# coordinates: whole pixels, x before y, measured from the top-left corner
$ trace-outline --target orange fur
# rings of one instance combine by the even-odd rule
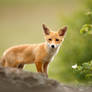
[[[60,46],[59,46],[63,41],[66,30],[66,29],[64,30],[65,27],[61,29],[57,32],[54,32],[52,31],[44,25],[43,24],[44,34],[46,42],[39,44],[35,44],[31,45],[29,44],[16,46],[12,47],[5,51],[2,57],[2,58],[1,62],[2,66],[7,67],[13,67],[22,69],[25,63],[26,64],[30,64],[35,63],[36,67],[38,72],[42,72],[47,74],[47,69],[48,65],[52,59],[58,51]],[[51,46],[52,46],[53,43],[55,47],[52,48]]]

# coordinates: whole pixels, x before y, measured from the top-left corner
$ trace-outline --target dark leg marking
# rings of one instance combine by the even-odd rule
[[[25,64],[19,64],[18,69],[23,69],[24,65]]]

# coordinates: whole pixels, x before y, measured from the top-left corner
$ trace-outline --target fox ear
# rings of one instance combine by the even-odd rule
[[[58,33],[59,33],[59,36],[64,36],[67,30],[67,26],[63,27],[62,29],[60,29]]]
[[[48,27],[44,24],[42,24],[43,29],[45,34],[48,35],[50,34],[50,31]]]

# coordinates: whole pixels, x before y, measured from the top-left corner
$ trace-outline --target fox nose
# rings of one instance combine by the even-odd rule
[[[50,46],[53,48],[55,48],[55,46],[53,45]]]

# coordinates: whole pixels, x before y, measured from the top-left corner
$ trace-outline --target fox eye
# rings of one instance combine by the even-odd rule
[[[56,39],[56,41],[59,41],[59,39]]]
[[[50,38],[47,40],[52,41],[52,39]]]

